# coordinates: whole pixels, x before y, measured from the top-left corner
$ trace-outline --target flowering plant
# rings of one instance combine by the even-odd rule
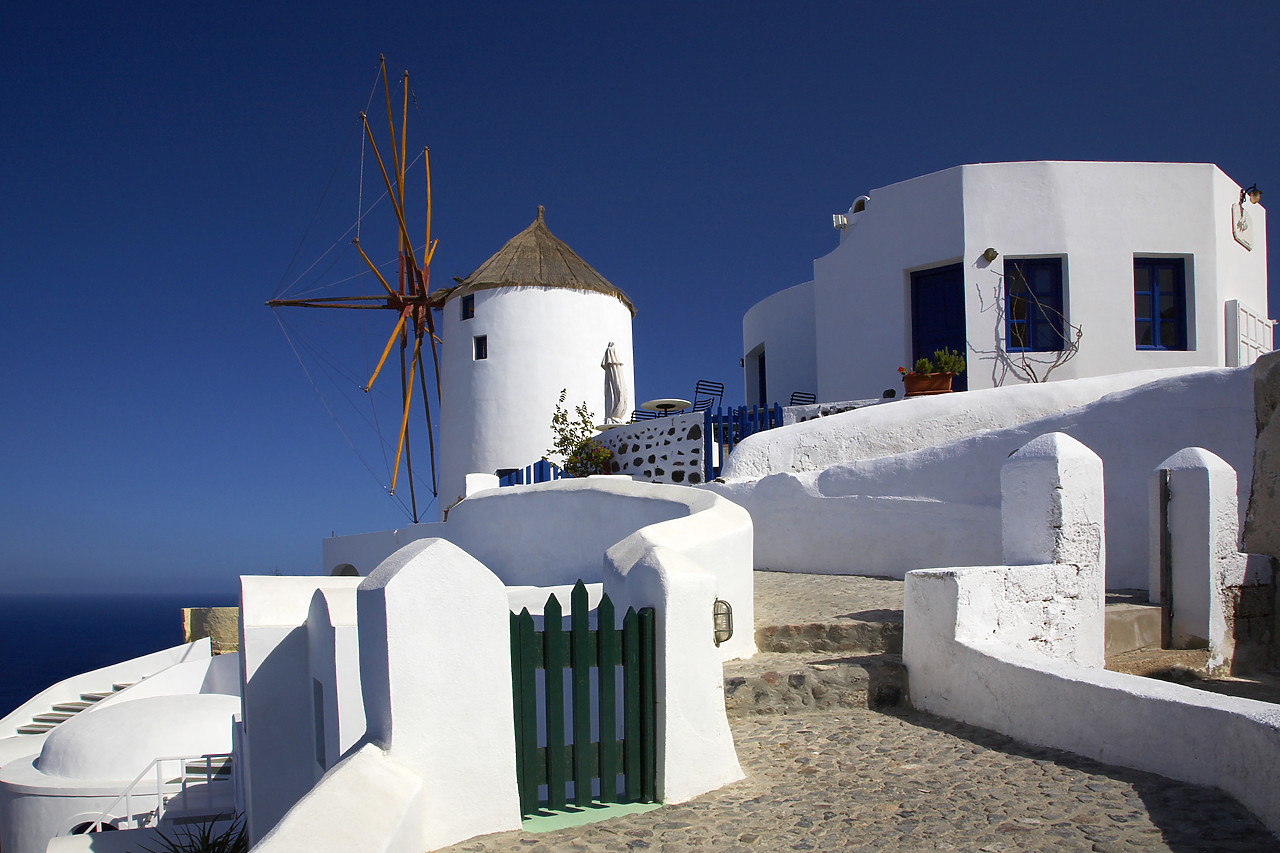
[[[595,439],[594,417],[585,402],[578,405],[572,413],[576,416],[571,419],[570,412],[562,407],[567,395],[567,390],[562,390],[552,418],[553,446],[543,458],[553,462],[552,455],[560,458],[560,466],[568,477],[583,477],[593,474],[606,474],[611,472],[612,451]]]

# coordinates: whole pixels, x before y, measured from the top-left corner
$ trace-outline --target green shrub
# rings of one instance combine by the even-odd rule
[[[570,477],[582,477],[594,474],[610,474],[613,452],[596,439],[597,430],[594,417],[585,402],[578,405],[572,414],[563,407],[567,394],[567,389],[562,389],[554,411],[551,426],[554,435],[553,446],[543,458],[556,464]]]
[[[934,364],[938,372],[957,374],[964,372],[967,366],[964,356],[959,352],[945,348],[934,352]]]
[[[159,849],[148,847],[142,848],[148,853],[247,853],[249,846],[246,828],[242,817],[238,816],[227,825],[220,829],[216,826],[219,818],[211,818],[202,822],[174,828],[171,836],[162,831],[158,832],[160,845]]]

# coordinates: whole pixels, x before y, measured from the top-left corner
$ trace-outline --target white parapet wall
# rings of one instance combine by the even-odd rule
[[[519,827],[509,627],[511,601],[544,601],[548,592],[582,578],[594,586],[590,602],[607,593],[620,616],[630,607],[655,609],[657,797],[664,802],[680,802],[742,778],[724,706],[721,660],[754,653],[750,519],[744,510],[717,496],[682,487],[593,478],[484,491],[457,505],[449,521],[335,543],[325,554],[336,565],[366,565],[379,550],[407,539],[366,577],[244,578],[242,647],[247,653],[245,696],[251,831],[261,850],[374,851],[421,853],[479,834]],[[331,749],[333,726],[344,732],[352,691],[343,692],[344,653],[320,648],[339,641],[352,583],[361,584],[355,594],[363,738],[310,787]],[[717,648],[714,615],[717,598],[733,606],[735,634]],[[385,799],[360,787],[384,770],[395,778],[411,780]],[[339,808],[362,832],[322,832]],[[336,681],[338,699],[330,701],[326,678]],[[277,720],[259,722],[272,707]]]
[[[322,546],[325,573],[347,564],[363,575],[400,547],[430,536],[449,540],[477,558],[508,586],[568,586],[580,579],[591,585],[604,580],[606,550],[639,530],[650,527],[649,535],[699,564],[717,580],[716,596],[731,603],[739,630],[718,650],[724,660],[755,654],[751,516],[734,502],[710,493],[681,486],[635,482],[623,477],[593,477],[481,491],[451,509],[448,522],[413,525],[396,530],[327,539]]]
[[[905,596],[904,659],[909,671],[911,703],[919,709],[1009,735],[1023,742],[1065,750],[1111,764],[1134,768],[1225,791],[1247,807],[1274,832],[1280,832],[1280,705],[1214,694],[1175,684],[1085,666],[1014,648],[983,630],[986,616],[979,605],[991,595],[1003,572],[968,568],[913,571],[907,577]]]
[[[740,504],[753,515],[756,568],[900,577],[915,568],[994,564],[1001,561],[1000,470],[1006,457],[1038,435],[1065,431],[1097,453],[1109,472],[1104,495],[1111,533],[1107,540],[1107,589],[1146,588],[1148,581],[1148,474],[1162,459],[1188,445],[1204,446],[1240,471],[1252,471],[1255,439],[1253,379],[1250,368],[1159,371],[915,398],[848,412],[752,435],[733,451],[724,470],[725,481],[702,486]],[[1238,491],[1242,508],[1249,497],[1249,478],[1243,478]]]
[[[1065,436],[1043,436],[1011,458],[1002,477],[1004,529],[1018,528],[1017,542],[1006,543],[1006,558],[1051,559],[1044,564],[920,570],[906,575],[903,658],[908,669],[911,701],[916,708],[1010,735],[1025,742],[1062,749],[1103,761],[1219,788],[1238,798],[1274,831],[1280,830],[1280,706],[1206,693],[1183,686],[1102,670],[1102,591],[1089,564],[1100,562],[1102,526],[1091,522],[1102,486],[1100,466],[1089,464],[1088,451]]]
[[[308,619],[317,612],[313,605],[318,592],[335,600],[344,596],[353,600],[362,577],[300,577],[242,576],[241,581],[240,654],[244,768],[243,777],[247,810],[247,825],[251,840],[262,838],[301,796],[308,792],[325,771],[325,737],[317,738],[317,733],[333,729],[333,717],[340,710],[325,707],[337,695],[346,696],[354,714],[359,712],[359,692],[349,684],[340,689],[328,679],[353,672],[351,660],[336,661],[337,648],[344,649],[348,658],[354,654],[354,644],[336,642],[343,626],[333,616],[354,615],[354,605],[325,605],[326,624],[310,625]],[[334,651],[312,662],[313,630],[332,637]]]

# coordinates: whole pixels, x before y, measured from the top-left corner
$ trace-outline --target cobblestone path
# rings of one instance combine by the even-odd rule
[[[1221,793],[1122,768],[1111,767],[1065,753],[1022,745],[1009,738],[915,711],[885,713],[858,710],[731,719],[740,761],[749,778],[685,804],[549,833],[509,832],[473,839],[447,849],[456,853],[550,853],[554,851],[650,851],[654,853],[733,851],[1007,851],[1276,851],[1280,843],[1236,801]]]

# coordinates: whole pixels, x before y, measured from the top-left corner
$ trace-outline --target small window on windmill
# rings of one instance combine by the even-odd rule
[[[474,318],[475,314],[475,299],[474,294],[463,295],[461,302],[461,319],[463,321]]]
[[[487,345],[487,335],[478,335],[473,338],[473,356],[475,360],[480,360],[487,359],[488,354]]]

